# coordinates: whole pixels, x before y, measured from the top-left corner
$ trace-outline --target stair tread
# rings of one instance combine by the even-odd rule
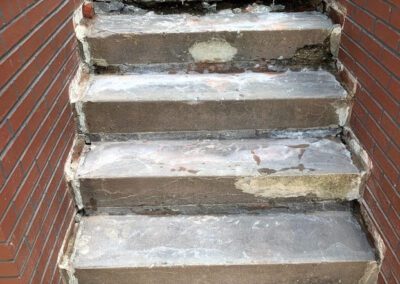
[[[318,12],[272,13],[265,11],[260,11],[236,14],[230,11],[223,11],[218,13],[199,16],[187,14],[177,14],[163,15],[152,13],[148,13],[144,15],[98,15],[93,21],[88,36],[91,37],[97,37],[107,36],[115,34],[139,34],[182,33],[217,32],[228,31],[226,32],[259,31],[300,30],[317,30],[315,29],[330,30],[332,27],[332,21],[326,16]]]
[[[333,75],[326,71],[310,71],[290,72],[280,73],[251,73],[225,74],[176,74],[172,75],[164,74],[118,75],[100,75],[92,76],[89,87],[81,99],[82,101],[101,102],[108,101],[112,102],[119,101],[189,101],[195,103],[196,101],[237,100],[261,100],[284,99],[345,99],[347,93]]]
[[[305,214],[276,213],[260,215],[170,216],[144,216],[138,215],[116,216],[95,216],[83,218],[75,246],[73,262],[75,269],[102,268],[189,266],[283,264],[334,262],[367,262],[375,260],[374,254],[360,226],[349,211],[330,211]]]
[[[86,154],[77,172],[79,178],[110,177],[114,178],[127,177],[170,177],[229,176],[251,176],[268,175],[272,176],[299,175],[350,174],[359,174],[359,171],[352,161],[349,153],[345,146],[338,141],[330,139],[306,138],[302,139],[265,139],[231,140],[175,140],[112,142],[94,142]]]

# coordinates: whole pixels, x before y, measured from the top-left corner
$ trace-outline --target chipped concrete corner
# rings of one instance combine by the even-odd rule
[[[376,261],[372,261],[367,264],[363,277],[359,280],[358,284],[376,284],[378,279],[379,270],[379,266],[377,265]]]
[[[76,253],[76,250],[75,243],[80,237],[82,233],[81,232],[82,230],[80,224],[75,224],[72,229],[73,231],[70,237],[67,241],[67,247],[65,253],[60,260],[58,265],[59,269],[60,269],[64,284],[78,284],[78,280],[75,275],[75,269],[73,263],[74,257]]]
[[[87,131],[86,121],[85,117],[85,113],[83,112],[81,98],[85,93],[90,84],[90,80],[89,71],[87,66],[82,63],[79,67],[77,72],[70,85],[69,90],[69,94],[70,102],[74,111],[75,111],[75,115],[77,119],[78,125],[78,131],[81,133],[86,133]]]
[[[76,205],[79,209],[83,209],[83,204],[81,194],[79,187],[79,181],[76,177],[76,173],[78,168],[81,161],[81,154],[84,144],[83,138],[76,134],[71,150],[69,154],[64,168],[65,176],[68,185],[71,189],[73,193]]]
[[[87,25],[86,21],[83,16],[82,9],[79,7],[75,12],[73,16],[73,23],[75,30],[76,37],[78,40],[80,45],[80,49],[82,54],[82,58],[85,64],[89,66],[91,65],[91,56],[89,48],[89,45],[86,39],[87,29]]]
[[[346,89],[347,90],[350,97],[352,98],[356,92],[358,84],[358,81],[356,77],[338,60],[337,59],[336,65],[338,72],[339,76],[341,79],[343,85]]]
[[[208,41],[204,42],[196,42],[193,46],[189,48],[189,52],[193,58],[194,62],[209,63],[217,63],[228,62],[232,60],[237,53],[237,48],[234,47],[224,39],[217,38],[213,38]]]
[[[340,44],[341,38],[342,29],[340,25],[334,25],[331,31],[330,40],[330,50],[334,58],[338,58]]]

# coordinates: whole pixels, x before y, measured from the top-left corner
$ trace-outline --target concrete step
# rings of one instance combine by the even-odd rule
[[[76,100],[76,108],[83,133],[126,133],[184,131],[218,131],[222,130],[308,128],[344,125],[347,118],[348,110],[345,91],[332,74],[325,71],[310,71],[290,72],[282,73],[250,73],[228,74],[180,74],[170,75],[166,74],[118,75],[102,75],[92,76],[87,87]]]
[[[87,62],[99,66],[131,65],[157,63],[217,63],[235,61],[248,61],[292,58],[297,51],[307,46],[323,45],[330,35],[332,23],[328,17],[317,12],[275,13],[259,10],[235,13],[229,9],[217,13],[198,16],[187,14],[160,15],[151,12],[144,15],[97,15],[87,26],[83,25],[78,28],[78,37],[82,40]]]
[[[269,200],[295,199],[322,200],[352,200],[358,198],[361,179],[361,173],[353,163],[349,153],[341,142],[330,138],[301,138],[297,139],[259,139],[237,140],[194,140],[107,142],[98,142],[86,147],[76,174],[84,206],[92,211],[99,208],[155,206],[243,204],[264,204]]]
[[[111,283],[115,284],[134,283],[159,284],[216,283],[220,284],[293,283],[340,283],[344,284],[365,283],[376,283],[376,264],[374,252],[360,226],[350,212],[317,212],[309,214],[228,215],[224,216],[134,216],[95,216],[83,218],[75,245],[75,251],[71,260],[73,269],[80,284]]]

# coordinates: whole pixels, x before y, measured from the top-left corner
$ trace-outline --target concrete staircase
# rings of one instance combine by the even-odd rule
[[[336,79],[328,50],[332,23],[325,15],[315,12],[270,12],[267,6],[252,5],[245,8],[195,15],[185,13],[161,14],[150,12],[143,14],[100,13],[92,19],[79,19],[76,33],[81,45],[83,60],[90,69],[72,90],[71,99],[81,134],[86,142],[78,158],[74,158],[73,186],[78,204],[84,213],[63,264],[66,280],[73,283],[247,283],[376,283],[376,255],[353,207],[363,181],[364,171],[341,139],[342,126],[346,124],[349,108],[347,93]]]

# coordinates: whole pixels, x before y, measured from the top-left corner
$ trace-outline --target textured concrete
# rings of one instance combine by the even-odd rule
[[[333,23],[325,16],[319,13],[306,12],[298,13],[272,13],[259,11],[244,13],[234,13],[229,10],[203,16],[195,16],[187,14],[161,15],[150,13],[138,16],[132,15],[98,15],[91,23],[87,30],[85,38],[90,52],[91,63],[103,66],[125,64],[169,63],[190,62],[216,62],[262,60],[278,58],[291,58],[297,50],[306,46],[323,44],[329,36]]]
[[[94,143],[87,149],[77,173],[83,200],[85,205],[92,208],[103,207],[126,207],[142,205],[154,206],[200,204],[226,204],[262,202],[269,199],[307,197],[318,199],[342,199],[351,200],[359,197],[360,173],[351,160],[349,153],[340,142],[329,139],[320,139],[306,138],[300,139],[227,140],[158,141],[105,142]]]
[[[96,216],[83,219],[77,240],[72,261],[79,283],[358,283],[365,273],[376,265],[373,251],[359,225],[349,212],[317,212],[309,214],[285,214],[214,216],[172,216],[160,217],[138,216]]]
[[[78,112],[83,129],[90,133],[126,133],[137,132],[219,130],[294,128],[305,128],[343,125],[347,117],[346,93],[332,74],[325,71],[304,71],[300,72],[270,73],[212,74],[168,75],[102,75],[94,76],[90,79],[87,90],[77,103]]]

